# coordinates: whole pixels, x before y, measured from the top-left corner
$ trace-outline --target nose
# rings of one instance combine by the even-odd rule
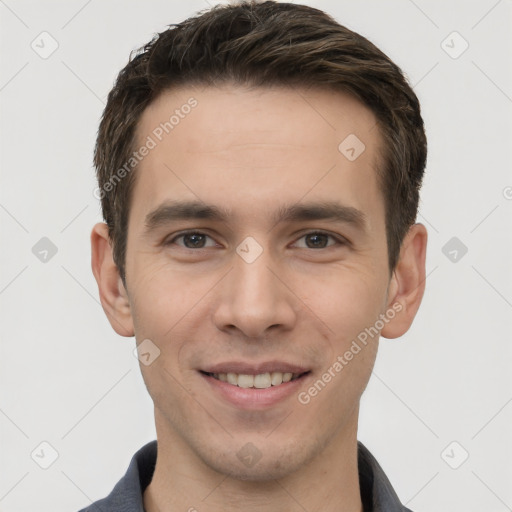
[[[297,306],[294,302],[294,297],[290,290],[290,283],[286,283],[286,278],[278,277],[279,269],[276,263],[271,261],[268,251],[264,251],[256,260],[249,263],[237,254],[233,255],[233,267],[217,290],[216,307],[214,314],[214,322],[219,330],[226,331],[238,331],[248,338],[264,338],[271,329],[278,330],[290,330],[297,320]]]

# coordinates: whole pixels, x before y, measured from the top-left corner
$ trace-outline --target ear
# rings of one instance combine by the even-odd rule
[[[134,336],[133,320],[132,319],[129,298],[119,273],[118,267],[114,262],[113,257],[112,248],[108,234],[108,226],[104,223],[97,223],[93,228],[91,234],[91,262],[92,270],[98,285],[100,298],[103,309],[113,329],[121,336],[130,337]]]
[[[396,338],[403,335],[409,329],[418,310],[424,293],[426,274],[425,264],[427,240],[427,231],[424,225],[418,223],[411,226],[402,243],[399,259],[389,283],[388,292],[387,310],[393,309],[397,314],[382,328],[381,335],[386,338]]]

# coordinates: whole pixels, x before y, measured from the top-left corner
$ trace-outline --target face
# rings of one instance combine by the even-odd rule
[[[166,92],[146,109],[137,128],[140,146],[152,139],[155,143],[138,166],[129,219],[126,266],[126,290],[130,317],[138,344],[148,339],[151,364],[140,364],[143,377],[154,404],[159,440],[165,438],[213,470],[240,478],[265,480],[289,474],[356,433],[359,399],[369,379],[377,349],[378,334],[389,319],[393,284],[388,267],[383,196],[376,179],[381,140],[373,113],[353,98],[330,91],[227,87],[198,89],[188,88]],[[177,111],[170,130],[161,127]]]

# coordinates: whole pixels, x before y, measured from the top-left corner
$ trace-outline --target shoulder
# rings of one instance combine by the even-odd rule
[[[133,455],[128,468],[125,474],[115,486],[109,495],[80,510],[79,512],[123,512],[144,512],[143,503],[143,493],[145,489],[151,481],[156,463],[157,451],[157,441],[155,440],[146,444]]]

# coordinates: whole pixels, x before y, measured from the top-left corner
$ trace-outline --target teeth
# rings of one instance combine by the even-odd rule
[[[241,374],[239,375],[238,376],[238,386],[244,388],[249,388],[254,386],[254,376],[252,375],[247,375]]]
[[[274,386],[281,384],[283,380],[283,374],[280,372],[272,372],[271,377],[271,384]]]
[[[298,377],[300,374],[276,372],[268,373],[254,375],[227,373],[213,374],[213,377],[221,381],[244,388],[253,388],[264,389],[282,384],[290,381]]]
[[[264,373],[266,374],[261,374],[254,376],[254,387],[263,389],[266,388],[271,387],[271,378],[270,373]]]

